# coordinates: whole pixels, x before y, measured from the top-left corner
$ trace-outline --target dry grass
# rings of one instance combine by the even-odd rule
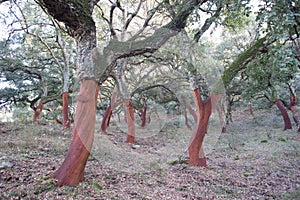
[[[12,163],[12,168],[0,169],[0,199],[173,199],[297,199],[300,195],[300,161],[299,157],[300,143],[292,138],[298,135],[295,130],[281,131],[280,117],[268,112],[256,113],[255,117],[249,116],[243,112],[236,112],[234,116],[235,122],[229,125],[226,134],[220,135],[217,143],[208,141],[209,154],[207,155],[208,167],[204,169],[190,166],[185,163],[186,153],[190,130],[175,123],[167,123],[161,133],[138,139],[138,145],[134,146],[125,144],[125,134],[115,127],[110,127],[108,135],[104,136],[96,133],[94,147],[86,168],[86,181],[73,188],[67,187],[57,188],[51,175],[61,164],[70,142],[71,133],[63,131],[59,126],[51,124],[37,126],[32,124],[1,124],[0,135],[0,163],[4,161]]]

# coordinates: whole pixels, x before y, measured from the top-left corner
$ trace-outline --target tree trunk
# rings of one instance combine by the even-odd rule
[[[217,108],[218,115],[221,127],[222,127],[221,132],[222,133],[226,133],[226,128],[225,121],[223,117],[223,112],[221,107],[217,106],[216,108]]]
[[[189,154],[189,163],[193,165],[205,167],[207,166],[204,152],[202,148],[202,144],[204,139],[204,137],[207,131],[208,123],[212,110],[212,106],[211,97],[208,97],[204,102],[202,101],[199,88],[193,90],[193,94],[194,100],[197,110],[197,121],[196,128],[193,133],[191,137],[189,146],[188,150]]]
[[[97,106],[98,98],[100,89],[100,85],[101,84],[97,83],[95,94],[95,107],[97,110]]]
[[[195,123],[197,120],[197,114],[194,109],[193,109],[189,103],[186,103],[186,107],[187,109],[194,119]]]
[[[299,126],[299,119],[297,115],[296,116],[297,111],[295,106],[294,106],[290,108],[292,109],[291,110],[293,117],[293,119],[297,127]]]
[[[35,123],[39,123],[39,118],[44,106],[44,103],[42,102],[40,102],[36,108],[34,108],[33,122]]]
[[[134,110],[132,105],[132,101],[129,99],[123,99],[123,105],[125,109],[125,113],[127,125],[128,127],[127,138],[126,142],[129,143],[135,143],[135,132],[134,115]]]
[[[117,113],[118,120],[119,124],[121,121],[120,117],[120,113]]]
[[[62,110],[63,124],[66,129],[69,129],[70,128],[70,124],[71,122],[68,115],[68,92],[63,92],[62,97],[63,104],[62,102],[63,107]]]
[[[62,37],[62,36],[58,31],[57,38],[57,42],[59,45],[61,49],[63,59],[64,63],[63,72],[63,84],[62,103],[62,112],[63,122],[62,122],[65,129],[69,129],[70,128],[71,120],[69,119],[68,112],[68,97],[69,93],[70,75],[70,62],[71,64],[70,58],[70,54],[68,54],[67,49],[66,42]]]
[[[274,102],[278,108],[281,112],[284,122],[284,130],[291,129],[292,129],[292,125],[288,114],[281,100],[277,99],[279,100],[277,100]]]
[[[211,93],[211,94],[204,102],[202,101],[199,88],[197,88],[193,90],[193,94],[194,100],[197,110],[197,121],[196,128],[193,133],[191,137],[189,146],[188,150],[189,154],[189,163],[193,165],[205,167],[207,166],[206,159],[203,149],[203,142],[205,135],[207,132],[208,125],[209,119],[213,110],[216,108],[219,101],[222,98],[223,94],[221,94]]]
[[[299,123],[299,119],[297,115],[296,101],[296,97],[294,96],[290,96],[290,105],[288,107],[289,110],[291,110],[294,121],[295,122],[297,127],[300,125]]]
[[[141,127],[144,128],[146,124],[146,119],[147,107],[145,104],[143,111],[142,109],[141,117],[142,123],[141,122]]]
[[[110,103],[105,112],[102,120],[101,127],[101,132],[104,134],[108,133],[107,132],[107,130],[106,132],[107,128],[109,125],[110,118],[112,114],[112,104]]]
[[[250,102],[249,108],[251,116],[252,114],[253,116],[253,107],[251,103]]]
[[[233,122],[232,115],[232,107],[234,102],[233,99],[229,99],[229,102],[227,107],[226,118],[226,124],[229,124],[229,122]]]
[[[93,141],[94,135],[95,118],[96,114],[95,103],[95,95],[98,84],[93,80],[81,80],[80,92],[77,98],[77,108],[75,117],[75,121],[72,141],[70,146],[66,157],[64,161],[58,170],[54,173],[53,177],[57,180],[57,185],[60,186],[64,185],[73,186],[84,180],[84,170],[87,160],[89,156]]]
[[[190,126],[188,121],[189,121],[187,116],[187,112],[185,111],[184,111],[185,125],[186,125],[188,129],[192,129],[191,126]]]
[[[112,114],[112,110],[116,107],[116,100],[117,94],[116,89],[115,89],[112,95],[111,102],[109,106],[107,108],[104,114],[101,125],[101,132],[104,134],[106,134],[107,128],[109,125],[110,119]]]
[[[125,110],[125,114],[124,119],[127,124],[127,138],[126,142],[129,143],[135,143],[135,132],[134,113],[134,109],[132,103],[131,97],[127,87],[128,87],[125,80],[124,73],[125,68],[127,64],[127,60],[125,59],[120,59],[122,60],[118,60],[117,64],[118,72],[117,80],[119,84],[119,90],[122,98],[123,106]]]
[[[195,111],[188,102],[185,103],[186,107],[186,108],[192,116],[196,124],[197,122],[197,113]],[[185,110],[184,112],[185,122],[186,126],[190,129],[192,129],[188,122],[187,112]]]

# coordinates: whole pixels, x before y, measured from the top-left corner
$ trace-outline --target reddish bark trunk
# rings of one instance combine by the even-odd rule
[[[108,128],[111,120],[111,118],[113,113],[111,111],[111,114],[108,119],[107,126]]]
[[[205,155],[203,151],[202,145],[204,138],[205,135],[207,131],[208,121],[211,114],[212,108],[212,106],[211,97],[208,97],[205,102],[202,101],[199,88],[198,88],[194,90],[193,89],[193,94],[194,100],[197,110],[197,123],[196,128],[194,131],[190,140],[190,144],[188,149],[189,155],[189,163],[193,165],[206,167],[206,160]]]
[[[192,129],[188,122],[188,119],[187,114],[188,113],[184,112],[185,122],[186,126],[190,129]]]
[[[107,127],[109,127],[111,117],[113,112],[112,112],[114,108],[118,107],[122,102],[115,102],[116,100],[116,93],[112,95],[112,99],[110,104],[107,108],[104,114],[101,125],[101,132],[104,134],[108,133],[107,132]],[[120,123],[120,118],[118,113],[118,118]]]
[[[62,110],[63,124],[66,129],[69,129],[70,128],[71,120],[69,119],[68,112],[68,92],[63,92],[62,97],[62,103],[63,107]]]
[[[55,119],[57,123],[63,125],[63,122],[57,118]]]
[[[211,116],[212,110],[216,108],[218,102],[222,96],[222,94],[218,94],[212,93],[204,102],[202,101],[199,88],[193,90],[193,94],[194,100],[197,110],[197,123],[196,128],[193,133],[191,138],[188,150],[189,154],[189,163],[193,165],[205,167],[207,166],[206,159],[203,149],[203,145],[202,145],[205,135],[207,132],[208,124],[210,116]]]
[[[141,122],[141,127],[144,128],[146,124],[146,119],[147,107],[145,104],[143,111],[142,109],[141,117],[142,123]]]
[[[107,128],[109,125],[110,118],[112,114],[112,108],[111,103],[107,108],[104,114],[101,125],[101,132],[104,134],[108,133],[106,132]]]
[[[151,121],[151,112],[152,114],[151,109],[148,113],[148,117],[147,122],[149,125]]]
[[[295,122],[297,127],[299,126],[299,120],[298,116],[295,115],[296,111],[294,110],[292,110],[293,117],[294,121]],[[293,108],[292,107],[292,109],[293,109]],[[295,109],[295,108],[294,107],[294,109]]]
[[[251,103],[249,106],[250,114],[253,115],[253,107]]]
[[[187,109],[194,119],[195,123],[197,120],[197,114],[194,109],[193,109],[189,103],[186,103],[186,107]]]
[[[290,96],[290,104],[291,106],[295,106],[296,104],[296,97],[294,96]]]
[[[290,96],[290,105],[288,107],[289,110],[291,110],[294,121],[295,122],[297,127],[300,125],[298,116],[297,115],[296,101],[296,97],[294,96]]]
[[[128,130],[127,134],[127,138],[126,142],[129,143],[135,143],[135,132],[134,115],[134,111],[132,103],[133,102],[129,99],[123,99],[123,105],[125,109],[125,113],[126,119]]]
[[[43,101],[42,103],[41,101],[38,106],[35,108],[34,107],[34,111],[33,122],[38,123],[39,121],[39,117],[43,109],[44,105]]]
[[[221,132],[222,133],[226,133],[226,128],[227,127],[223,126]]]
[[[278,108],[281,112],[284,122],[284,130],[291,129],[292,129],[292,125],[290,119],[286,110],[281,100],[277,100],[274,102]]]
[[[223,115],[222,108],[218,106],[217,105],[217,110],[220,123],[220,124],[222,128],[221,133],[226,133],[225,119],[224,121]]]
[[[72,141],[70,146],[66,157],[64,161],[57,171],[55,172],[53,176],[57,181],[57,185],[60,186],[64,185],[73,186],[84,180],[84,169],[86,165],[87,160],[89,156],[93,141],[94,135],[94,128],[96,115],[95,102],[95,96],[97,84],[94,80],[81,80],[80,92],[77,98],[77,108],[75,116],[75,121]]]

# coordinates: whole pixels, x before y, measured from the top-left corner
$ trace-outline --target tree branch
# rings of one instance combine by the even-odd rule
[[[214,14],[214,15],[206,19],[206,20],[204,24],[199,31],[195,34],[194,39],[195,42],[198,42],[201,37],[209,28],[216,19],[220,16],[223,5],[221,1],[220,2],[217,9]]]
[[[0,4],[5,2],[9,0],[0,0]]]
[[[141,7],[142,3],[143,0],[140,0],[136,10],[134,11],[136,12],[131,13],[129,18],[127,19],[125,24],[123,32],[124,30],[124,33],[127,29],[129,25],[133,19],[137,14],[139,11]]]

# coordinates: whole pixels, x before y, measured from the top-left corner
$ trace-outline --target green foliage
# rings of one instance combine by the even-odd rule
[[[260,6],[256,21],[257,21],[261,30],[265,32],[271,32],[273,39],[281,40],[285,40],[290,37],[296,34],[299,38],[300,14],[300,5],[298,0],[264,0]]]
[[[13,15],[12,22],[6,21],[12,24],[9,30],[9,37],[0,42],[0,74],[2,87],[0,89],[0,108],[9,107],[13,106],[19,109],[26,106],[36,106],[39,100],[44,100],[48,97],[52,97],[57,96],[58,98],[63,90],[64,79],[63,78],[65,72],[64,67],[68,61],[71,69],[70,78],[72,80],[73,69],[75,65],[74,58],[74,50],[72,46],[73,42],[63,33],[57,30],[50,18],[34,3],[28,1],[9,7],[10,11]],[[49,110],[50,111],[59,107],[60,101],[51,103]],[[61,37],[66,46],[62,46],[58,41],[58,37]],[[63,48],[69,48],[68,55],[63,55]],[[22,27],[17,30],[16,27]],[[20,113],[15,114],[19,115]]]
[[[249,0],[242,0],[244,1],[238,0],[230,0],[225,3],[224,10],[222,14],[223,19],[222,24],[224,26],[230,31],[237,32],[235,31],[241,30],[245,28],[250,24],[251,20],[250,18],[251,8],[249,5]]]
[[[138,88],[151,88],[148,90],[132,95],[135,107],[140,108],[145,99],[163,104],[170,109],[175,109],[177,98],[171,91],[181,91],[180,95],[186,95],[188,88],[188,79],[191,74],[197,77],[203,96],[208,96],[210,87],[219,77],[215,76],[222,70],[222,65],[227,68],[222,78],[226,87],[235,80],[245,80],[237,75],[247,66],[249,60],[262,52],[261,46],[275,39],[279,42],[270,48],[265,56],[260,56],[250,64],[246,75],[250,77],[248,82],[250,86],[243,92],[251,98],[258,92],[265,90],[275,97],[282,86],[281,82],[292,81],[291,74],[298,73],[297,68],[299,62],[293,55],[298,53],[294,48],[279,48],[288,38],[298,34],[299,18],[299,6],[298,1],[292,1],[266,0],[262,2],[256,19],[259,26],[260,35],[264,31],[268,33],[267,37],[256,37],[257,26],[248,30],[251,20],[251,11],[248,0],[211,0],[199,5],[190,16],[186,31],[181,38],[176,38],[164,49],[156,53],[153,57],[149,54],[132,60],[126,76],[130,90],[133,91]],[[11,6],[9,12],[15,16],[10,37],[10,41],[8,45],[1,44],[1,69],[1,81],[7,83],[7,87],[1,88],[0,92],[1,98],[0,107],[12,104],[23,106],[27,105],[35,99],[59,94],[62,90],[65,59],[57,42],[57,35],[63,35],[63,39],[70,45],[65,46],[72,51],[72,58],[74,51],[71,41],[55,28],[55,24],[50,19],[41,9],[37,9],[37,5],[31,1],[26,1],[15,6]],[[185,1],[170,1],[159,4],[152,2],[142,1],[142,5],[138,11],[138,1],[118,1],[121,5],[115,5],[111,2],[100,1],[93,14],[93,18],[97,25],[97,35],[100,45],[105,45],[111,38],[110,32],[112,27],[120,40],[126,40],[138,31],[140,22],[149,17],[152,12],[156,14],[147,22],[149,26],[140,32],[141,38],[151,35],[153,31],[164,24],[161,19],[168,21],[173,18],[172,13],[176,15],[180,10],[185,9]],[[210,21],[216,25],[222,25],[228,31],[223,36],[225,41],[216,49],[221,53],[212,55],[214,47],[211,41],[207,42],[201,41],[200,45],[191,45],[187,35],[206,29],[200,25]],[[87,1],[70,0],[66,2],[76,4],[75,9],[82,11],[81,14],[90,18],[91,14]],[[108,104],[113,84],[107,83],[101,89],[103,101],[102,105]],[[136,15],[140,19],[134,18],[132,24],[136,24],[127,29],[124,38],[120,37],[127,20]],[[109,21],[111,6],[117,6],[113,14],[114,18]],[[57,103],[51,103],[52,111],[56,113]],[[265,75],[271,73],[271,80],[266,81]],[[167,87],[150,87],[157,83]],[[233,31],[241,33],[232,38]],[[20,28],[20,32],[15,31],[16,27]],[[218,86],[224,86],[217,81]],[[257,41],[253,38],[262,38]],[[74,58],[71,64],[75,65]],[[253,22],[250,26],[256,26]],[[37,10],[33,14],[32,10]],[[41,17],[36,17],[37,13]],[[136,60],[138,64],[133,64]],[[220,13],[216,14],[217,9]]]
[[[292,46],[288,44],[281,46],[274,44],[268,50],[268,52],[259,56],[254,60],[250,63],[247,69],[247,74],[249,77],[246,87],[242,95],[245,99],[250,99],[260,94],[266,95],[269,99],[273,101],[279,98],[286,97],[290,96],[289,91],[286,87],[288,83],[296,77],[300,73],[299,68],[300,63],[296,56],[293,52]]]

